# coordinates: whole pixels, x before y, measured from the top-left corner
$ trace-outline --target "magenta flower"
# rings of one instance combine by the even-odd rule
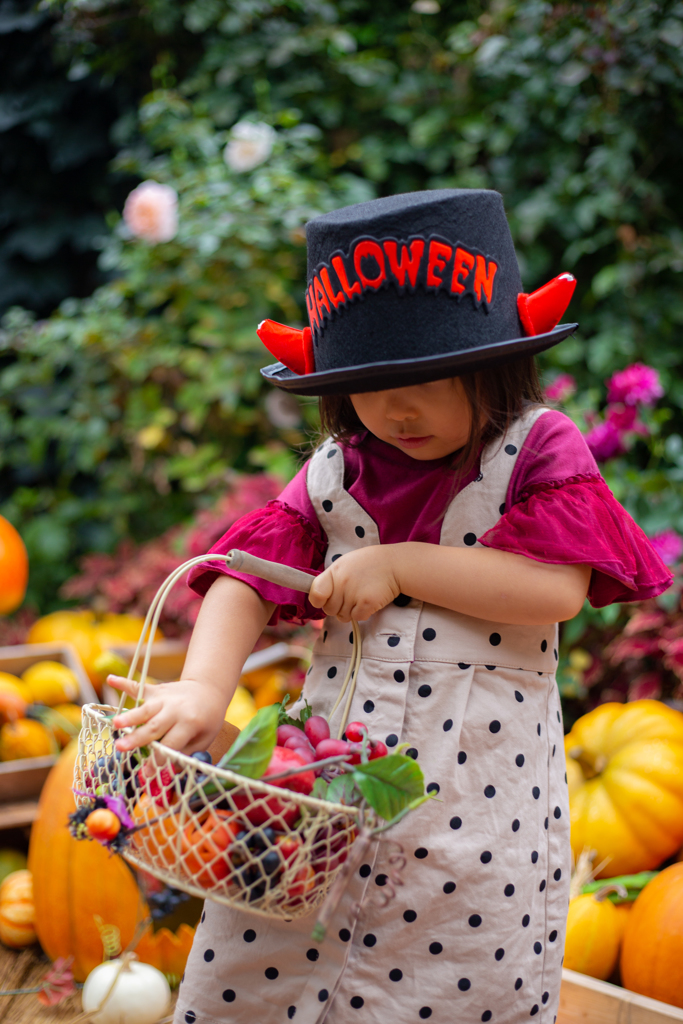
[[[564,373],[560,373],[545,389],[546,398],[551,401],[563,402],[576,392],[576,382],[572,375]]]
[[[611,404],[607,406],[605,417],[621,434],[631,431],[642,436],[648,436],[649,432],[648,428],[642,421],[638,419],[637,409],[633,406],[618,404]]]
[[[596,461],[602,462],[624,453],[626,449],[623,444],[623,434],[613,422],[608,420],[597,424],[589,431],[585,438],[587,444]]]
[[[645,405],[653,405],[664,393],[657,370],[642,363],[636,363],[614,374],[608,383],[608,402],[623,403],[631,407],[639,403]]]
[[[668,565],[674,565],[679,562],[683,553],[683,538],[672,529],[668,529],[654,535],[650,539],[652,545],[655,549],[664,563]]]

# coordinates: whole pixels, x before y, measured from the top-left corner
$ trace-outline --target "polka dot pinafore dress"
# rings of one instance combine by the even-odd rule
[[[311,941],[312,916],[286,924],[236,912],[207,901],[180,992],[175,1022],[229,1021],[238,1024],[351,1024],[415,1024],[429,1018],[433,1024],[520,1024],[530,1019],[553,1024],[558,1005],[570,867],[568,805],[559,696],[555,681],[557,626],[521,627],[472,618],[402,596],[362,625],[363,661],[350,714],[390,747],[404,742],[422,767],[429,791],[437,795],[376,843],[351,884],[322,946]],[[455,496],[442,521],[441,544],[471,547],[501,516],[515,459],[534,421],[546,410],[536,407],[483,453],[480,476]],[[310,461],[307,480],[310,497],[329,540],[326,564],[351,549],[379,543],[378,527],[344,488],[343,450],[327,440]],[[317,714],[330,712],[351,653],[350,627],[328,618],[318,640],[304,692]],[[399,851],[405,859],[395,897],[387,901],[385,885]]]

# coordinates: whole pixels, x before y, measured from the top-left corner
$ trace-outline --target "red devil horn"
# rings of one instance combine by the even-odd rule
[[[292,371],[300,375],[312,373],[315,369],[311,329],[307,327],[302,330],[297,329],[269,320],[264,320],[257,327],[258,336],[267,349],[281,362]]]
[[[518,312],[526,335],[531,336],[544,334],[552,330],[558,323],[570,302],[576,285],[576,279],[569,273],[563,273],[532,293],[519,293],[518,298]]]

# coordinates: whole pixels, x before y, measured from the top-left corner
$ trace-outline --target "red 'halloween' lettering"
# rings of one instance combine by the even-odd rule
[[[463,248],[456,248],[451,285],[451,293],[461,294],[465,291],[466,287],[465,281],[475,264],[475,256]]]
[[[441,275],[449,259],[450,260],[453,250],[451,246],[432,239],[429,244],[427,274],[426,282],[428,287],[440,288],[443,283]]]
[[[343,289],[349,299],[352,299],[354,295],[360,295],[362,291],[361,285],[357,280],[353,284],[349,283],[346,272],[346,269],[341,256],[334,256],[331,261]]]
[[[316,275],[313,281],[313,286],[314,294],[321,320],[323,320],[324,314],[323,310],[327,311],[328,315],[331,315],[332,309],[328,298],[318,276]]]
[[[354,268],[364,288],[369,287],[377,290],[386,279],[386,272],[384,254],[380,245],[376,242],[369,240],[363,240],[356,245],[353,256]],[[374,259],[378,267],[378,274],[373,278],[363,273],[362,264],[363,259]]]
[[[343,291],[335,292],[329,276],[328,268],[323,267],[320,272],[320,278],[327,294],[331,302],[335,309],[339,308],[340,304],[342,306],[347,302]]]
[[[400,248],[400,255],[397,259],[397,243],[392,240],[385,240],[383,244],[389,263],[391,272],[402,289],[405,285],[407,274],[411,287],[415,287],[425,244],[423,239],[415,239],[407,246],[402,244]]]
[[[320,328],[321,325],[317,307],[316,305],[312,286],[308,287],[305,297],[310,321],[312,327]]]
[[[477,255],[474,282],[474,292],[477,303],[482,301],[482,288],[484,293],[487,303],[491,303],[492,299],[494,278],[498,268],[497,264],[492,260],[490,260],[487,268],[485,256]]]

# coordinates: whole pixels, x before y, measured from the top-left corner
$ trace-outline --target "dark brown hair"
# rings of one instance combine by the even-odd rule
[[[472,469],[483,447],[504,434],[513,420],[518,417],[528,403],[543,403],[544,399],[534,358],[529,356],[460,377],[473,413],[470,433],[467,443],[452,456],[457,479],[462,478]],[[352,438],[364,429],[348,396],[324,396],[319,399],[320,417],[323,436],[332,436],[335,440],[353,443]]]

